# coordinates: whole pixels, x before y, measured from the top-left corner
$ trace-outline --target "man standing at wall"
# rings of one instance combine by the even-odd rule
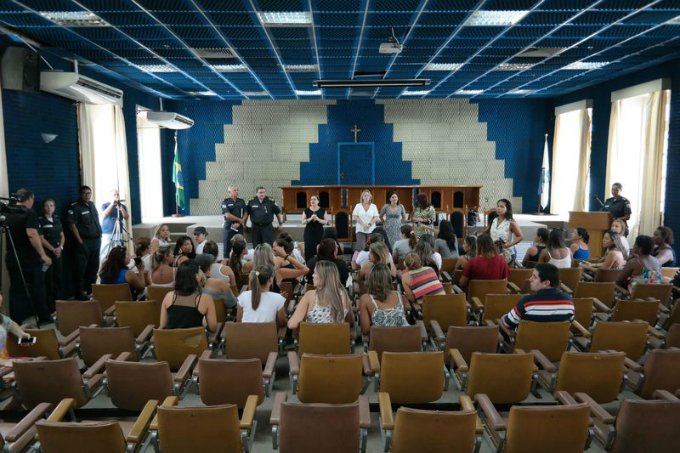
[[[100,262],[103,263],[106,259],[111,248],[120,245],[125,245],[124,234],[124,228],[126,220],[130,217],[126,206],[120,202],[118,189],[111,190],[111,201],[107,202],[102,205],[102,221],[101,225],[102,231],[102,236],[100,254]]]
[[[252,227],[251,241],[254,247],[263,243],[273,244],[275,237],[275,231],[273,225],[274,214],[276,215],[278,223],[278,231],[282,229],[283,220],[280,207],[272,200],[267,197],[265,188],[261,186],[256,189],[256,197],[249,201],[247,207],[244,223],[250,215]]]
[[[50,258],[45,253],[39,234],[39,224],[37,215],[32,209],[35,200],[33,192],[25,188],[16,191],[17,205],[11,208],[5,213],[8,239],[7,244],[8,249],[5,259],[10,279],[10,317],[19,324],[31,316],[36,315],[41,323],[53,322],[45,301],[45,272],[52,263]]]
[[[224,246],[223,251],[224,259],[228,259],[231,251],[231,242],[232,237],[238,234],[243,234],[246,217],[246,204],[244,200],[238,197],[239,193],[239,187],[231,184],[228,188],[229,197],[224,199],[221,205],[222,212],[224,219]]]
[[[101,244],[102,229],[99,220],[97,208],[91,200],[92,194],[91,188],[87,186],[81,186],[78,200],[72,203],[68,210],[65,220],[75,241],[75,259],[76,267],[75,278],[76,300],[89,300],[88,294],[91,293],[91,285],[96,282],[99,265],[99,256]]]

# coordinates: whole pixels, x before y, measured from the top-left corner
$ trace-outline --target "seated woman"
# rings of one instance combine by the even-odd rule
[[[490,235],[485,233],[481,235],[477,238],[477,256],[468,261],[459,280],[458,286],[465,290],[470,280],[497,280],[509,278],[510,270],[504,257],[498,253],[497,249]]]
[[[11,367],[12,365],[6,345],[8,340],[11,341],[16,341],[21,338],[30,338],[30,334],[26,333],[20,326],[7,315],[0,313],[0,366],[7,367]],[[2,306],[3,300],[2,294],[0,294],[0,307]],[[11,333],[13,337],[9,338],[8,333]]]
[[[345,287],[349,274],[349,270],[344,260],[337,258],[337,248],[336,243],[333,239],[327,238],[321,240],[320,244],[318,245],[316,255],[311,258],[307,261],[307,266],[309,270],[306,276],[306,282],[311,285],[313,281],[313,275],[315,267],[318,262],[325,261],[333,262],[337,267],[341,284]]]
[[[538,228],[535,239],[533,244],[527,251],[522,261],[522,267],[528,268],[535,267],[538,261],[539,257],[543,250],[545,250],[549,235],[549,230],[546,228]]]
[[[211,296],[202,294],[202,287],[207,278],[193,259],[180,264],[177,270],[174,291],[170,291],[164,298],[161,307],[160,328],[167,329],[190,328],[204,326],[213,333],[217,327],[217,322],[214,301]]]
[[[403,268],[402,264],[405,256],[415,248],[416,242],[415,234],[413,232],[413,227],[410,225],[402,225],[400,230],[401,234],[401,238],[393,244],[392,256],[398,268]]]
[[[231,286],[225,282],[222,278],[218,278],[212,277],[212,267],[214,263],[214,256],[211,254],[204,253],[197,255],[195,260],[207,278],[206,279],[202,289],[202,294],[208,295],[215,299],[220,299],[227,310],[236,306],[236,298],[231,290]]]
[[[322,239],[331,239],[335,242],[337,249],[336,258],[343,259],[344,252],[342,245],[338,241],[338,233],[336,227],[326,227],[323,232]]]
[[[353,269],[360,269],[364,264],[368,263],[369,259],[370,249],[371,244],[380,242],[384,243],[384,238],[381,234],[377,233],[372,233],[368,238],[363,249],[359,251],[355,251],[352,258],[351,264]]]
[[[305,265],[306,260],[300,248],[300,244],[292,238],[288,232],[284,231],[279,234],[278,238],[283,240],[290,245],[283,247],[290,251],[288,253],[294,255],[297,260]]]
[[[654,244],[654,248],[652,252],[652,256],[656,257],[662,267],[676,267],[676,257],[673,248],[671,247],[674,243],[672,230],[668,227],[664,226],[659,226],[655,231],[653,236]]]
[[[345,289],[340,283],[337,267],[330,261],[321,261],[316,264],[313,276],[314,290],[306,291],[288,322],[288,328],[297,329],[301,322],[320,323],[337,323],[348,322],[353,326],[353,316],[351,310],[351,302]]]
[[[463,246],[464,254],[460,256],[457,262],[454,270],[460,270],[464,269],[465,265],[472,259],[477,256],[477,237],[473,235],[470,235],[464,238]]]
[[[236,278],[231,268],[225,264],[228,261],[221,262],[217,261],[219,251],[217,243],[209,240],[204,244],[203,253],[211,255],[214,258],[210,268],[210,278],[217,278],[223,281],[227,286],[231,286],[232,284],[236,284]]]
[[[435,239],[434,251],[440,254],[442,258],[458,258],[459,256],[457,238],[454,231],[453,226],[449,220],[442,220],[439,224],[439,229],[436,241]]]
[[[177,239],[173,253],[175,258],[174,267],[179,267],[179,265],[188,260],[194,259],[196,255],[192,239],[188,236],[184,235]]]
[[[372,325],[384,327],[404,326],[408,325],[405,315],[405,310],[398,293],[392,289],[392,278],[389,267],[383,263],[379,263],[374,265],[369,274],[366,282],[367,284],[368,293],[361,296],[360,301],[360,319],[362,334],[368,335]]]
[[[307,267],[285,251],[283,247],[275,244],[273,249],[269,244],[265,243],[257,246],[255,250],[253,264],[255,268],[262,266],[269,266],[275,269],[274,274],[274,280],[272,286],[272,291],[279,293],[281,283],[287,280],[296,279],[306,274],[309,270]],[[276,257],[280,258],[277,263]]]
[[[382,242],[375,242],[370,245],[369,256],[369,261],[362,266],[359,272],[358,277],[360,281],[366,281],[371,270],[375,264],[384,264],[388,266],[392,277],[396,277],[397,273],[396,267],[392,261],[388,247]]]
[[[236,279],[240,278],[241,275],[248,275],[252,268],[253,267],[252,260],[247,258],[249,251],[244,236],[237,234],[231,238],[231,252],[227,264],[231,269]]]
[[[165,224],[161,224],[156,233],[150,242],[150,248],[149,253],[152,254],[159,250],[158,249],[172,246],[169,227]]]
[[[432,267],[423,265],[419,256],[415,252],[411,252],[405,256],[404,264],[406,269],[401,276],[401,280],[405,295],[411,305],[422,303],[422,298],[427,295],[436,295],[445,294],[444,288],[435,271]]]
[[[582,266],[590,271],[594,271],[599,268],[604,269],[620,270],[625,266],[627,257],[622,241],[622,236],[610,230],[604,233],[602,241],[602,247],[605,253],[603,260],[599,262],[583,262]]]
[[[610,229],[615,232],[619,235],[621,239],[621,243],[623,244],[626,256],[631,256],[631,249],[630,244],[628,238],[628,227],[626,221],[620,218],[612,221]]]
[[[281,295],[270,290],[274,280],[274,269],[270,266],[258,266],[250,273],[249,280],[249,285],[250,289],[241,293],[238,298],[237,305],[237,321],[248,323],[267,323],[276,322],[278,327],[285,327],[285,303],[286,299]]]
[[[651,256],[653,245],[653,241],[651,237],[644,235],[639,235],[636,239],[632,251],[632,255],[628,260],[619,278],[616,283],[619,287],[630,290],[634,284],[641,283],[661,283],[662,279],[661,270],[661,266],[657,258]]]
[[[152,262],[152,270],[149,276],[149,283],[151,286],[174,287],[176,269],[171,266],[174,260],[174,257],[170,246],[159,248],[154,254]]]
[[[439,274],[439,270],[441,269],[442,261],[442,256],[438,252],[434,251],[435,240],[434,236],[428,233],[424,233],[418,240],[414,252],[418,254],[423,265],[430,266]]]
[[[570,245],[570,249],[572,253],[573,259],[578,260],[586,260],[590,258],[590,253],[588,244],[589,240],[589,235],[586,229],[581,227],[577,227],[574,232],[572,239],[572,244]]]
[[[101,284],[117,284],[126,283],[130,286],[133,296],[142,292],[148,284],[150,284],[148,273],[144,268],[144,264],[140,259],[137,265],[137,272],[128,268],[131,258],[125,247],[119,246],[115,246],[110,252],[100,271]]]
[[[144,237],[139,237],[135,242],[135,257],[141,259],[144,264],[144,268],[148,270],[152,268],[152,255],[150,252],[150,242],[148,238]]]
[[[549,263],[558,268],[570,268],[572,265],[572,257],[570,249],[566,245],[564,239],[564,231],[560,228],[555,228],[550,232],[547,244],[546,249],[542,251],[538,261],[541,263]]]

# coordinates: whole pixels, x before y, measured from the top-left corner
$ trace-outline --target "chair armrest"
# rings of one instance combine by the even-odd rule
[[[179,398],[176,396],[169,396],[165,398],[163,402],[160,406],[162,407],[177,406],[178,404]],[[156,415],[153,419],[149,427],[150,430],[158,431],[158,416]]]
[[[369,400],[367,395],[359,395],[358,402],[359,408],[360,428],[365,429],[370,428],[371,424],[371,420],[370,405]]]
[[[494,431],[505,431],[507,427],[506,423],[497,411],[493,405],[489,398],[486,394],[476,394],[474,397],[485,416],[487,421],[487,425]]]
[[[504,323],[499,321],[498,326],[501,332],[509,341],[510,345],[514,344],[515,341],[516,331],[507,327]]]
[[[77,404],[75,398],[65,398],[61,400],[61,401],[50,415],[47,420],[51,422],[58,422],[63,420],[67,413],[75,408]]]
[[[368,354],[365,353],[361,355],[362,361],[362,369],[363,375],[368,376],[372,376],[375,374],[374,373],[370,364],[370,361],[368,357]]]
[[[600,422],[606,424],[614,424],[616,418],[610,414],[601,406],[596,402],[588,395],[582,392],[578,392],[573,395],[577,401],[583,402],[588,404],[591,410],[592,415]]]
[[[15,442],[29,430],[36,422],[44,417],[51,409],[53,405],[49,403],[40,403],[25,416],[8,432],[4,436],[5,442]]]
[[[58,338],[58,344],[63,347],[69,345],[75,341],[79,340],[79,329],[76,329],[68,335],[62,338]],[[90,327],[97,327],[96,323],[95,325],[91,325]]]
[[[484,306],[481,301],[478,297],[472,297],[470,300],[472,304],[474,310],[477,311],[483,310]]]
[[[573,290],[563,283],[560,283],[560,289],[564,292],[568,293],[569,294],[573,294]]]
[[[449,349],[449,354],[455,368],[456,369],[461,372],[467,372],[469,368],[467,364],[459,350],[454,348],[455,349]]]
[[[612,309],[597,298],[592,298],[592,302],[594,307],[598,312],[611,313]]]
[[[59,348],[60,355],[65,358],[70,356],[75,352],[78,347],[77,341],[73,341],[73,342],[60,347]]]
[[[459,294],[465,293],[464,292],[459,286],[454,284],[453,286],[452,284],[452,288],[454,292],[454,293]]]
[[[369,350],[367,354],[371,371],[373,374],[381,372],[380,371],[380,364],[377,351],[371,350]]]
[[[189,354],[185,359],[178,371],[174,375],[174,382],[183,382],[187,377],[193,368],[198,359],[195,354]]]
[[[104,374],[96,374],[88,379],[86,383],[85,382],[86,391],[91,397],[96,391],[102,383],[104,379]]]
[[[217,345],[223,328],[223,323],[218,323],[215,332],[209,332],[208,339],[209,344],[214,345],[212,346]]]
[[[97,374],[101,373],[105,366],[106,361],[112,359],[112,354],[106,354],[102,356],[82,374],[85,379],[91,379]]]
[[[287,327],[279,327],[277,333],[279,342],[285,340],[286,335],[287,331]]]
[[[258,402],[258,395],[248,395],[242,414],[240,421],[240,429],[251,429],[253,425],[253,422]]]
[[[115,314],[115,304],[104,310],[103,315],[103,316],[110,317],[114,316]]]
[[[263,371],[263,377],[267,378],[271,378],[274,373],[275,366],[278,355],[276,352],[270,352],[267,358]]]
[[[452,276],[451,275],[448,271],[442,271],[441,273],[443,281],[448,282],[452,282],[453,280]]]
[[[440,325],[437,320],[431,320],[430,322],[430,326],[434,336],[436,340],[439,345],[443,344],[446,340],[445,334],[444,334]]]
[[[664,390],[655,390],[653,393],[653,397],[656,399],[661,399],[674,402],[679,401],[678,397],[677,397],[668,391]]]
[[[290,374],[296,375],[299,374],[300,362],[299,356],[298,356],[297,352],[293,351],[288,351],[289,370]]]
[[[461,394],[459,397],[459,402],[462,410],[467,411],[476,411],[474,404],[472,400],[469,396],[465,394]],[[476,418],[476,435],[482,435],[484,431],[484,427],[478,415]]]
[[[136,344],[141,344],[147,342],[151,337],[153,333],[154,325],[152,324],[148,324],[138,336],[135,341],[136,341]]]
[[[119,354],[115,359],[115,360],[120,361],[126,361],[130,360],[131,354],[131,353],[127,351]]]
[[[577,401],[567,392],[563,390],[560,390],[555,392],[555,399],[561,403],[563,405],[574,405],[578,404],[578,401]]]
[[[143,441],[145,437],[150,425],[159,402],[156,400],[149,400],[144,407],[127,436],[126,441],[138,444]]]
[[[426,327],[423,321],[422,320],[418,320],[417,319],[416,324],[419,328],[420,329],[421,343],[426,343],[428,339],[428,335]]]
[[[281,407],[283,402],[287,401],[288,396],[287,392],[276,392],[273,400],[271,413],[270,418],[270,424],[275,425],[281,424],[280,423]]]
[[[576,329],[582,336],[586,338],[590,338],[592,336],[589,330],[587,329],[577,321],[573,319],[572,323],[572,327],[576,328]]]
[[[534,362],[542,369],[550,373],[554,373],[557,371],[557,367],[539,350],[533,348],[530,352],[534,355]]]
[[[519,294],[521,291],[521,290],[515,283],[511,282],[507,282],[507,286],[509,290],[515,293]]]
[[[384,430],[394,430],[394,417],[392,411],[391,400],[388,392],[379,392],[378,394],[379,410],[380,410],[381,428]]]
[[[625,367],[635,372],[640,372],[643,370],[643,366],[638,363],[627,357],[624,358],[624,363]]]
[[[630,298],[631,295],[629,291],[628,290],[617,285],[615,287],[615,292],[619,294],[622,298]]]
[[[656,338],[661,340],[665,339],[665,334],[651,326],[650,327],[649,325],[647,330],[648,334]]]

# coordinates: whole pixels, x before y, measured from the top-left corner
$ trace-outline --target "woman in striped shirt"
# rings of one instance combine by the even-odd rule
[[[402,284],[406,297],[411,304],[419,304],[424,296],[445,294],[444,288],[435,271],[430,266],[423,266],[420,257],[414,252],[410,252],[405,256],[404,263],[406,269],[401,278]]]

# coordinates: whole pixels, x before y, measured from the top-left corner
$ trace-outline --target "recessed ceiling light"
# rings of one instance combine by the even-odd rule
[[[138,65],[138,68],[144,71],[154,73],[170,73],[179,72],[178,68],[170,65],[154,64],[148,65]]]
[[[530,63],[502,63],[497,66],[494,70],[503,71],[520,71],[525,70],[530,68],[534,65]]]
[[[478,10],[473,13],[464,24],[464,26],[509,26],[514,25],[521,21],[530,11],[526,10]]]
[[[680,15],[672,19],[667,22],[668,25],[680,25]]]
[[[284,65],[285,70],[288,72],[317,72],[318,70],[318,65],[312,64],[303,64],[295,65],[297,64],[292,64],[290,65]]]
[[[106,27],[111,26],[106,21],[93,13],[86,11],[45,11],[38,13],[44,18],[62,26],[69,27]]]
[[[291,27],[312,25],[312,17],[310,12],[302,11],[297,12],[295,11],[273,11],[271,12],[257,12],[257,15],[260,21],[263,25],[274,27]]]
[[[248,71],[247,67],[243,64],[220,64],[218,65],[212,65],[211,67],[215,70],[219,72],[246,72]]]
[[[301,96],[317,96],[322,94],[322,90],[294,90],[295,94]]]
[[[241,93],[246,96],[252,97],[263,96],[269,96],[267,91],[242,91]]]
[[[526,89],[514,89],[507,92],[510,94],[524,95],[525,94],[531,94],[536,92],[536,90]]]
[[[205,59],[230,59],[235,57],[231,50],[224,48],[196,48],[191,49],[201,57]]]
[[[562,70],[590,70],[599,69],[611,63],[609,62],[587,62],[577,61],[563,67]]]
[[[451,72],[456,71],[464,65],[461,63],[428,63],[425,67],[425,71],[447,71]]]
[[[217,96],[217,94],[215,92],[211,91],[191,91],[187,93],[193,96]]]
[[[457,91],[453,93],[455,94],[462,95],[476,95],[480,94],[484,92],[484,90],[468,90],[462,89]]]
[[[402,95],[407,96],[424,96],[429,94],[430,92],[430,90],[419,90],[421,91],[415,90],[417,91],[404,91],[402,94]]]

